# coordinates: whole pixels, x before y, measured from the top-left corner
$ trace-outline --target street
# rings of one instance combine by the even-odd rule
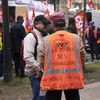
[[[80,90],[80,94],[81,100],[100,100],[100,82],[96,82],[98,83],[94,83],[87,85],[86,85],[84,89]],[[62,94],[62,100],[65,100],[64,94]]]

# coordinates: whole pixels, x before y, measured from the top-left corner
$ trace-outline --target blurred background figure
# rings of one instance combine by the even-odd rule
[[[0,79],[3,79],[3,50],[2,45],[3,47],[3,42],[2,38],[3,36],[2,23],[0,23]]]
[[[100,57],[100,28],[97,28],[97,43],[99,54],[99,59]]]
[[[86,34],[86,37],[90,48],[91,60],[92,61],[94,61],[95,57],[94,59],[94,53],[96,57],[96,61],[100,60],[99,59],[98,54],[97,44],[96,40],[97,36],[97,32],[95,28],[94,22],[90,22],[89,25],[89,30]]]
[[[24,67],[21,63],[20,49],[22,40],[23,40],[26,34],[25,29],[22,24],[23,24],[24,21],[23,16],[18,16],[17,19],[17,21],[12,24],[10,32],[11,38],[11,45],[12,55],[15,66],[15,72],[16,76],[20,76],[21,78],[25,76],[24,73]]]

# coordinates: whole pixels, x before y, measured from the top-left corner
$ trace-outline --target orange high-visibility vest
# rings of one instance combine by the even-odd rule
[[[83,88],[84,85],[83,78],[82,64],[80,54],[80,40],[78,36],[74,34],[66,32],[67,31],[59,31],[47,37],[45,37],[44,44],[45,44],[44,49],[45,47],[45,53],[44,66],[44,70],[43,77],[42,77],[40,86],[42,90],[59,90],[74,89],[78,89]]]

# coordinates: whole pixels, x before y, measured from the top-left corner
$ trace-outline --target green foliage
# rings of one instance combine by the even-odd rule
[[[85,74],[84,72],[85,80],[86,85],[87,84],[95,82],[100,81],[100,63],[94,63],[92,64],[86,64],[85,67]]]

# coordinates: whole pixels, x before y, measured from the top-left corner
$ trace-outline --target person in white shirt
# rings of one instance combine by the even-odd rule
[[[50,22],[46,17],[45,19],[44,15],[39,15],[35,17],[34,22],[34,26],[33,31],[36,35],[35,37],[31,31],[24,39],[24,59],[26,64],[25,69],[25,71],[29,77],[31,84],[33,95],[33,99],[31,100],[38,100],[40,88],[39,86],[40,84],[40,78],[38,77],[37,76],[38,73],[42,72],[42,68],[41,68],[39,63],[37,61],[37,52],[38,54],[37,50],[37,46],[42,43],[43,43],[43,36],[47,35],[46,34],[46,31],[47,27],[50,23]]]

